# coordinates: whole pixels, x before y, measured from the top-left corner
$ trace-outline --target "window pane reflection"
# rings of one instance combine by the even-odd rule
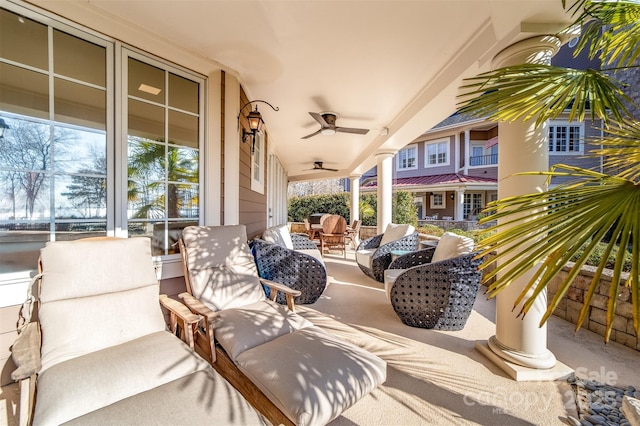
[[[106,49],[102,47],[57,30],[53,30],[54,60],[54,73],[62,75],[103,87],[106,86]]]
[[[170,107],[194,113],[198,113],[199,98],[198,93],[198,84],[195,82],[176,75],[169,72],[169,105]]]
[[[56,78],[54,85],[54,91],[55,95],[54,102],[55,120],[59,122],[65,123],[102,130],[106,130],[106,95],[105,91]]]
[[[75,219],[79,218],[88,219],[93,219],[106,218],[106,179],[103,178],[79,175],[56,175],[55,180],[55,191],[56,195],[55,208],[55,215],[56,219]]]
[[[198,181],[198,168],[199,154],[197,150],[172,147],[168,147],[168,180],[171,181],[197,183]]]
[[[154,141],[164,141],[165,130],[164,125],[164,110],[163,108],[135,100],[130,99],[128,109],[128,135],[135,136]]]
[[[49,119],[49,92],[48,79],[47,75],[25,69],[11,65],[0,63],[0,110],[8,112],[30,116],[42,119]]]
[[[171,110],[169,110],[169,120],[168,137],[169,143],[197,148],[198,146],[198,117],[191,115]]]
[[[24,17],[0,8],[0,57],[16,62],[45,70],[48,70],[48,31],[47,26],[36,22],[28,18]]]
[[[128,95],[159,103],[164,105],[165,93],[165,72],[158,68],[129,57],[128,62]]]
[[[176,184],[168,184],[168,218],[198,218],[198,185]]]

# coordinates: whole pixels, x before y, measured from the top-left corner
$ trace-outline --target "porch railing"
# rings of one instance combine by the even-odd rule
[[[470,156],[470,166],[475,166],[498,165],[498,154],[497,153],[493,154],[478,156]]]

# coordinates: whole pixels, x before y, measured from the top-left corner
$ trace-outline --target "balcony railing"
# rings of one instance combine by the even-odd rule
[[[498,153],[480,156],[470,156],[470,166],[477,166],[498,165],[498,154]]]

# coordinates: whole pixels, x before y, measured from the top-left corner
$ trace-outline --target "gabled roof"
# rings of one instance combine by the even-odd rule
[[[441,175],[436,175],[400,178],[398,178],[393,180],[393,187],[400,187],[425,186],[430,185],[455,185],[476,184],[497,184],[497,180],[492,178],[481,177],[456,174],[443,174]],[[364,184],[362,188],[373,188],[377,187],[377,180],[372,180],[372,181]]]

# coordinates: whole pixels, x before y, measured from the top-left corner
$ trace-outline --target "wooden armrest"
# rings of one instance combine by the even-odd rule
[[[203,316],[209,321],[218,321],[220,318],[219,314],[211,309],[205,305],[198,299],[193,296],[190,293],[184,292],[179,294],[179,296],[183,301],[185,305],[194,312]]]
[[[41,365],[41,357],[40,353],[41,339],[38,322],[30,322],[23,329],[14,343],[11,348],[12,359],[18,368],[11,373],[11,378],[16,381],[26,379],[39,372]]]
[[[296,290],[279,283],[265,279],[260,278],[260,282],[265,285],[276,291],[281,291],[286,294],[290,294],[295,297],[299,296],[303,293],[299,290]]]
[[[194,313],[185,306],[185,305],[174,299],[169,298],[166,294],[161,294],[159,298],[161,305],[170,311],[187,324],[194,324],[200,321],[202,317],[199,315]]]
[[[299,290],[292,289],[284,285],[268,280],[260,278],[262,284],[267,286],[271,288],[270,295],[270,299],[275,301],[277,295],[277,291],[282,291],[285,295],[287,303],[288,309],[295,313],[295,305],[294,298],[299,296],[303,293]]]

